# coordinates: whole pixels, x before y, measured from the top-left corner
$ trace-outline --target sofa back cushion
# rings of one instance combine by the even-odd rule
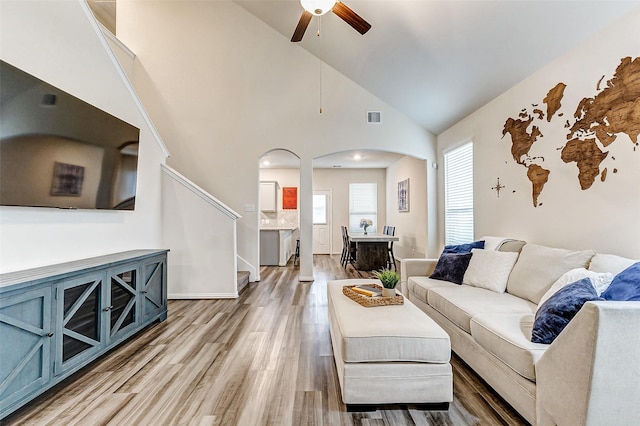
[[[512,240],[506,240],[496,249],[502,252],[511,252],[520,253],[526,242],[521,240],[516,240],[510,239]]]
[[[618,256],[617,255],[597,253],[592,259],[588,269],[591,271],[602,273],[603,272],[609,272],[615,276],[638,261],[631,259]]]
[[[510,238],[502,237],[488,236],[484,236],[479,239],[484,241],[484,249],[489,250],[494,250],[511,252],[515,252],[519,253],[521,249],[527,242]]]
[[[557,248],[552,248],[534,244],[525,244],[510,275],[507,286],[507,292],[537,304],[553,283],[565,273],[576,268],[586,268],[595,253],[591,250],[579,251],[574,251]]]

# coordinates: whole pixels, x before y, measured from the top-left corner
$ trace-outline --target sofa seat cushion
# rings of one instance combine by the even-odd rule
[[[515,314],[478,314],[471,319],[471,335],[478,344],[498,358],[517,373],[531,381],[535,381],[535,364],[549,346],[545,344],[533,343],[530,340],[535,315],[528,313],[519,313]]]
[[[408,291],[416,296],[420,300],[428,304],[428,293],[429,289],[439,287],[459,287],[459,285],[446,281],[433,279],[425,276],[416,276],[410,277],[407,281],[407,287]]]
[[[498,293],[484,289],[465,285],[457,286],[450,287],[438,287],[430,289],[428,295],[428,304],[435,309],[467,333],[471,333],[470,322],[474,315],[492,313],[522,313],[533,314],[537,306],[527,300],[519,298],[508,293]]]

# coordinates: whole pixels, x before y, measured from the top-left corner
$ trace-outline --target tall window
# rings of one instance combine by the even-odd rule
[[[474,237],[473,208],[473,144],[470,142],[444,154],[445,194],[445,244],[458,244],[472,242]]]
[[[370,219],[374,224],[367,229],[368,232],[376,232],[377,226],[377,183],[349,183],[349,233],[363,233],[364,229],[360,227],[360,223],[361,219]]]

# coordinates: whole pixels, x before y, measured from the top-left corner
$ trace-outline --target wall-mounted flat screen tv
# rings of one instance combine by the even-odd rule
[[[5,62],[0,60],[0,205],[11,206],[49,207],[71,209],[100,209],[133,210],[135,205],[137,178],[139,135],[141,130]]]

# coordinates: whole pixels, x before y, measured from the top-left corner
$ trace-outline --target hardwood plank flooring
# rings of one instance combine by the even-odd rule
[[[448,411],[423,411],[410,406],[384,406],[373,412],[347,412],[342,402],[332,353],[327,316],[326,282],[333,279],[360,278],[350,266],[347,271],[340,266],[338,256],[314,256],[315,281],[311,283],[298,282],[298,267],[261,267],[261,282],[250,284],[237,300],[170,300],[167,321],[155,324],[2,421],[2,425],[307,425],[417,425],[518,425],[527,423],[454,354],[452,361],[454,376],[454,400]]]

